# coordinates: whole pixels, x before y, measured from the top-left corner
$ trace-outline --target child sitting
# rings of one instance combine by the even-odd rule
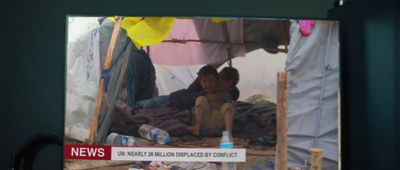
[[[205,96],[200,96],[196,98],[194,109],[195,121],[194,125],[186,128],[196,136],[200,135],[200,131],[206,131],[210,130],[213,131],[217,130],[222,132],[224,128],[232,134],[233,118],[233,107],[231,103],[231,98],[229,94],[225,91],[219,91],[218,82],[218,73],[216,69],[210,65],[206,65],[199,70],[198,75],[199,80],[202,88],[205,93]]]

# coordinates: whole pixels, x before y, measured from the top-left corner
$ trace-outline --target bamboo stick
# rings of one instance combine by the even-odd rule
[[[105,82],[104,78],[101,78],[99,86],[98,93],[96,100],[96,103],[95,110],[92,116],[92,121],[89,135],[88,142],[89,144],[93,145],[95,142],[97,131],[98,120],[102,103],[105,86]],[[106,57],[105,62],[103,66],[104,69],[109,69],[111,66],[112,59],[117,39],[118,39],[120,26],[121,26],[122,19],[120,16],[116,22],[113,30],[111,38]]]
[[[229,31],[227,25],[227,23],[225,22],[223,22],[221,23],[225,39],[225,43],[229,44],[231,42],[230,39]],[[228,63],[229,67],[232,67],[232,60],[233,56],[232,51],[232,47],[228,45],[226,47],[228,58]]]
[[[112,59],[114,51],[115,51],[114,49],[116,45],[117,39],[118,39],[122,20],[122,17],[119,17],[115,24],[112,34],[110,42],[107,53],[106,58],[104,64],[104,69],[109,69],[111,66]]]
[[[227,46],[238,46],[251,47],[262,48],[266,50],[275,51],[284,53],[288,53],[288,49],[286,48],[283,49],[279,48],[268,48],[264,47],[261,43],[255,42],[238,43],[230,42],[230,43],[218,41],[213,40],[209,40],[201,39],[203,40],[189,39],[182,40],[180,39],[173,39],[169,40],[163,40],[162,43],[179,43],[184,44],[192,42],[205,43],[217,44],[221,44]]]
[[[286,114],[287,110],[287,73],[285,72],[278,72],[277,77],[277,169],[280,170],[286,170],[288,169],[287,164],[287,135],[286,137],[287,131],[287,118]]]

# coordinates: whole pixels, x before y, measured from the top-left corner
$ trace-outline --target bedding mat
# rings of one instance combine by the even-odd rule
[[[116,132],[122,134],[134,136],[139,136],[137,132],[139,127],[144,124],[149,124],[165,130],[173,137],[183,137],[192,135],[184,128],[193,122],[194,117],[191,110],[183,110],[181,109],[168,107],[151,109],[143,109],[133,112],[131,110],[118,107],[120,109],[115,109],[115,112],[109,132]],[[234,122],[233,133],[235,137],[249,140],[250,143],[265,143],[265,138],[270,137],[275,138],[276,134],[276,104],[272,102],[267,102],[261,105],[259,105],[238,101],[233,103],[234,109],[235,109],[234,116]],[[211,131],[207,134],[203,134],[204,137],[220,137],[220,134]]]

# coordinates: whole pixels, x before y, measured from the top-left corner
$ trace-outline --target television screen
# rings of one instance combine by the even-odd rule
[[[203,169],[306,169],[314,167],[325,169],[339,169],[340,159],[339,56],[339,25],[338,21],[317,20],[250,18],[161,17],[133,16],[115,16],[89,17],[67,16],[67,25],[65,137],[64,136],[64,169],[172,169]]]

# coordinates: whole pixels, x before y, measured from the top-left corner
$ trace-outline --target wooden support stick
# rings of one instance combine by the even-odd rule
[[[212,40],[200,39],[202,40],[190,39],[184,39],[186,40],[180,39],[172,39],[170,40],[163,40],[162,43],[175,43],[184,44],[192,42],[203,43],[217,44],[221,44],[227,46],[235,46],[248,47],[252,47],[261,48],[267,50],[279,52],[284,53],[288,53],[287,45],[284,46],[287,46],[283,49],[279,48],[268,48],[263,45],[259,42],[250,42],[238,43],[230,42],[230,43]]]
[[[221,23],[225,39],[225,43],[230,44],[230,37],[228,29],[227,24],[226,22],[223,22]],[[228,63],[229,67],[232,67],[232,60],[233,56],[231,46],[227,45],[229,46],[226,46],[228,58]]]
[[[99,114],[101,106],[103,95],[104,91],[105,81],[106,80],[102,79],[100,81],[99,87],[99,91],[96,99],[96,103],[95,110],[92,116],[92,122],[89,136],[89,140],[88,143],[92,145],[93,143],[94,145],[97,131],[97,126]]]
[[[311,170],[321,170],[322,168],[322,164],[323,150],[320,148],[310,148],[309,153],[310,151],[311,157]]]
[[[107,53],[104,65],[104,69],[109,69],[111,66],[112,59],[114,51],[115,51],[114,49],[116,45],[117,39],[118,39],[122,20],[122,17],[119,17],[115,24],[112,34],[110,42]]]
[[[277,170],[288,170],[287,163],[287,128],[287,115],[286,117],[287,111],[287,73],[285,72],[278,72],[277,77]]]
[[[96,103],[95,110],[92,116],[92,122],[90,131],[89,136],[88,143],[92,145],[95,143],[96,139],[98,120],[102,103],[105,86],[105,81],[103,77],[100,81],[97,98],[96,99]],[[115,47],[119,34],[119,30],[121,25],[122,19],[120,16],[115,24],[112,34],[111,38],[106,57],[105,62],[103,68],[108,70],[111,66],[112,59]]]

